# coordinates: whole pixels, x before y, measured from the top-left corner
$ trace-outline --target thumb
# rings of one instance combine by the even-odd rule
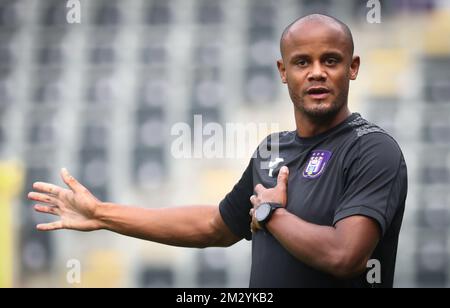
[[[61,175],[62,179],[64,182],[71,190],[75,192],[80,191],[83,187],[73,176],[69,174],[68,170],[66,168],[62,168],[61,171]]]
[[[278,175],[277,182],[277,187],[285,190],[287,189],[289,173],[289,170],[287,166],[283,166],[280,170]]]

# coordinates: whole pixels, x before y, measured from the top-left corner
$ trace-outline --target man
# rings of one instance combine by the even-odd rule
[[[378,127],[369,123],[358,114],[350,114],[347,103],[350,80],[356,79],[361,59],[353,54],[353,40],[349,28],[340,21],[324,15],[314,14],[299,19],[286,28],[280,42],[282,59],[277,62],[282,82],[287,85],[294,108],[296,131],[280,133],[276,143],[270,135],[262,144],[279,148],[278,165],[271,171],[259,167],[269,161],[258,155],[251,160],[240,181],[218,206],[151,209],[132,208],[99,201],[63,168],[62,177],[69,190],[47,183],[35,183],[28,198],[48,205],[34,205],[37,211],[60,216],[60,221],[38,225],[39,230],[73,229],[83,231],[106,229],[126,235],[171,245],[191,247],[229,246],[244,238],[252,241],[252,262],[250,287],[365,287],[369,286],[392,287],[398,239],[405,204],[407,185],[406,166],[400,149],[394,140]],[[374,258],[380,266],[380,276],[368,281],[365,274],[367,262]]]

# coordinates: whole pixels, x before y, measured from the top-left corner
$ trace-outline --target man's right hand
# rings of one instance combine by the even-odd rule
[[[96,217],[96,213],[101,202],[94,196],[72,176],[68,172],[64,167],[61,171],[61,176],[64,182],[70,189],[66,189],[49,183],[37,182],[32,185],[35,191],[28,193],[28,199],[41,202],[46,204],[36,204],[34,207],[36,211],[59,216],[61,220],[50,223],[41,224],[37,225],[37,229],[43,231],[49,231],[61,229],[70,229],[82,231],[91,231],[103,228],[100,222]]]

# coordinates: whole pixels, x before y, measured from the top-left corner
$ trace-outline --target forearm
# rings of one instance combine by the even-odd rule
[[[364,258],[356,259],[352,253],[351,243],[347,243],[345,239],[339,233],[334,227],[317,225],[305,221],[283,209],[281,209],[275,212],[267,227],[271,233],[280,243],[286,249],[299,260],[310,266],[338,277],[347,278],[361,273],[364,269],[367,261]]]
[[[102,228],[125,235],[174,246],[193,247],[204,247],[216,245],[220,245],[217,241],[218,235],[212,223],[217,210],[217,206],[190,206],[174,208],[149,209],[125,206],[111,203],[103,203],[98,206],[97,216]]]

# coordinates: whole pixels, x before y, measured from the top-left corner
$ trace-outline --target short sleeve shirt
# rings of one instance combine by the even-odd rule
[[[403,216],[407,191],[407,174],[406,165],[401,151],[395,140],[379,127],[365,120],[355,112],[342,123],[326,132],[310,138],[300,138],[296,131],[280,133],[268,136],[259,147],[239,181],[219,205],[222,218],[233,233],[242,238],[252,240],[252,261],[250,287],[392,287],[399,234]],[[310,223],[326,226],[334,226],[338,221],[354,215],[362,215],[373,219],[379,225],[381,238],[371,257],[379,261],[381,273],[381,283],[368,283],[365,274],[352,279],[342,280],[315,269],[295,258],[269,233],[262,231],[252,234],[249,227],[251,219],[248,213],[252,206],[249,199],[258,183],[268,187],[275,187],[278,173],[282,166],[289,167],[287,211]],[[278,150],[278,157],[264,157],[258,153],[261,148]]]

